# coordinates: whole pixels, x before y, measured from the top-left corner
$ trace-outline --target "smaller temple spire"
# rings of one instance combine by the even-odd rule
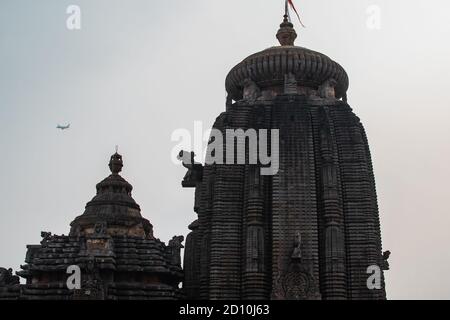
[[[277,38],[281,45],[282,46],[294,46],[294,43],[297,37],[297,34],[294,28],[294,26],[289,20],[289,16],[287,12],[284,16],[284,19],[280,26],[280,28],[277,33]]]
[[[118,155],[118,148],[116,145],[116,153],[110,157],[109,167],[113,175],[117,175],[122,171],[123,163],[122,157],[119,153]]]

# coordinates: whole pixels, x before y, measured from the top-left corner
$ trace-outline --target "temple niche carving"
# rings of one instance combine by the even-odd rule
[[[297,94],[298,92],[298,86],[297,81],[294,74],[290,73],[289,73],[285,75],[284,89],[284,93],[287,94]]]
[[[295,239],[294,248],[291,258],[295,260],[301,260],[302,256],[302,241],[301,232],[297,232]]]
[[[370,290],[367,286],[367,267],[376,265],[384,270],[388,270],[387,255],[382,253],[381,235],[374,176],[366,134],[360,121],[347,103],[348,77],[344,68],[324,54],[294,45],[297,34],[286,14],[277,35],[280,44],[249,56],[231,70],[226,79],[227,100],[225,112],[218,117],[212,128],[225,133],[227,129],[279,129],[279,172],[273,176],[258,175],[261,165],[206,164],[202,169],[202,180],[195,184],[195,210],[199,217],[190,227],[184,258],[185,279],[184,288],[188,299],[291,299],[295,300],[338,299],[386,299],[383,277],[381,290]],[[212,142],[207,153],[215,146]]]
[[[335,90],[335,86],[338,84],[337,81],[331,78],[331,79],[326,80],[319,88],[319,96],[324,99],[335,99],[336,97]]]
[[[243,89],[243,100],[247,101],[252,102],[256,101],[261,95],[261,91],[257,84],[249,78],[243,80],[243,85],[242,83]]]
[[[116,153],[111,156],[109,164],[111,175],[96,185],[97,194],[86,206],[85,212],[72,222],[69,236],[54,235],[50,232],[41,232],[42,240],[40,245],[29,245],[25,264],[17,274],[25,280],[25,284],[19,285],[19,276],[12,276],[12,270],[0,269],[0,299],[43,300],[164,300],[176,300],[183,297],[179,285],[183,278],[180,251],[184,236],[174,237],[167,246],[153,235],[153,227],[149,221],[142,217],[139,206],[132,197],[132,186],[120,176],[123,165],[122,156]],[[81,271],[81,289],[69,289],[67,283],[69,266],[78,266]]]

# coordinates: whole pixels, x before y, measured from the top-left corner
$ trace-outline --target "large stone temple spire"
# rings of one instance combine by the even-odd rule
[[[373,290],[367,286],[368,267],[386,269],[382,251],[380,226],[374,178],[368,142],[363,126],[346,101],[349,79],[343,67],[324,54],[295,45],[297,33],[286,15],[276,36],[280,44],[249,56],[230,70],[225,82],[228,95],[226,112],[219,115],[213,127],[225,136],[228,129],[279,130],[279,172],[272,176],[261,176],[261,164],[229,164],[207,163],[202,169],[202,176],[189,186],[196,188],[195,210],[199,219],[191,224],[185,252],[185,292],[191,299],[385,299],[383,272],[380,273],[381,288]],[[217,146],[212,143],[209,147],[208,154]]]

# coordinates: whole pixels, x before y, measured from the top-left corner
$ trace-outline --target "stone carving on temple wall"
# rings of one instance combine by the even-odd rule
[[[313,276],[311,272],[298,263],[292,263],[287,271],[282,273],[277,279],[277,283],[276,288],[273,293],[273,298],[276,300],[320,300],[321,298],[318,282]]]
[[[96,224],[95,223],[94,230],[94,235],[97,236],[105,236],[107,233],[107,223],[105,222],[100,222]]]
[[[245,79],[243,82],[243,88],[244,86],[243,93],[243,100],[250,102],[255,102],[262,95],[261,90],[257,85],[255,82],[250,79]]]
[[[319,96],[324,99],[331,100],[336,99],[335,88],[338,82],[334,79],[331,78],[324,82],[319,88]]]
[[[285,274],[282,280],[283,295],[283,299],[288,300],[320,300],[321,298],[318,289],[317,283],[310,273],[305,271],[297,271],[293,270]]]
[[[292,254],[291,258],[295,260],[301,260],[302,256],[302,239],[301,232],[297,232],[295,239],[294,248],[293,254]]]
[[[263,90],[260,97],[258,99],[259,102],[266,101],[271,101],[277,97],[278,93],[274,90],[268,89],[270,90]]]
[[[284,93],[287,94],[297,94],[298,92],[298,85],[294,74],[290,73],[289,73],[285,75],[284,86]]]
[[[13,271],[11,268],[7,269],[3,268],[0,268],[0,287],[5,286],[18,285],[20,282],[19,277],[14,275],[13,276]]]
[[[391,270],[390,269],[389,261],[388,261],[391,255],[391,252],[389,251],[385,251],[383,254],[383,259],[382,270],[389,271],[387,270]]]
[[[181,161],[183,165],[188,171],[183,179],[182,186],[186,188],[194,188],[202,181],[203,177],[203,166],[201,163],[195,162],[195,156],[196,156],[194,152],[180,151],[180,152],[177,158]]]
[[[182,244],[183,240],[184,242],[184,237],[182,236],[175,236],[169,241],[168,245],[168,249],[169,247],[172,259],[173,260],[171,260],[174,265],[181,266],[181,249],[185,247]]]
[[[42,239],[41,244],[50,240],[54,237],[53,236],[51,232],[47,232],[43,231],[41,233],[41,237]]]
[[[318,282],[314,277],[312,271],[307,266],[307,261],[303,261],[302,244],[302,236],[301,232],[297,232],[294,241],[294,247],[290,262],[287,267],[278,275],[272,296],[277,300],[320,300],[321,296]]]

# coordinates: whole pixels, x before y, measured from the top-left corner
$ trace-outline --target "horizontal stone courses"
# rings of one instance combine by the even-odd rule
[[[192,244],[191,252],[196,249],[200,250],[200,257],[196,260],[185,260],[188,272],[196,272],[199,276],[189,284],[202,298],[270,298],[274,291],[281,295],[284,289],[278,286],[278,279],[286,274],[291,266],[296,233],[301,230],[302,242],[302,266],[307,268],[320,283],[322,298],[358,298],[369,296],[364,288],[367,278],[362,270],[381,257],[380,230],[375,220],[378,216],[370,155],[360,122],[346,103],[339,102],[331,106],[309,106],[304,97],[284,95],[273,101],[273,107],[260,108],[249,102],[243,103],[239,102],[229,107],[229,112],[222,114],[215,127],[221,128],[224,124],[219,122],[228,118],[227,127],[253,128],[257,127],[280,128],[280,170],[278,175],[259,180],[256,187],[251,178],[251,167],[225,166],[205,166],[203,180],[197,189],[200,201],[198,210],[199,216],[198,241]],[[339,226],[344,243],[342,248],[334,243],[330,247],[326,241],[327,223]],[[261,227],[264,231],[263,237],[247,238],[249,227]],[[247,266],[249,254],[257,258],[262,252],[263,256],[256,266],[252,261]],[[246,272],[259,268],[268,272]]]
[[[117,259],[116,262],[117,267],[126,266],[138,266],[142,267],[151,266],[162,266],[167,267],[168,265],[166,261],[159,259],[161,260],[151,260],[145,261],[137,259]]]

